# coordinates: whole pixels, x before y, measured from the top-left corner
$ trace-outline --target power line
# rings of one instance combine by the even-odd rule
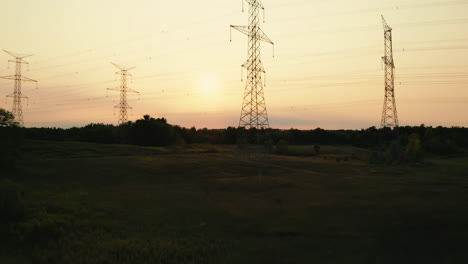
[[[442,2],[437,2],[427,3],[425,0],[424,3],[418,4],[399,5],[397,6],[394,5],[381,8],[372,8],[358,9],[347,11],[342,11],[330,13],[323,13],[312,16],[314,19],[321,19],[325,17],[336,16],[355,15],[369,13],[374,13],[381,12],[387,10],[400,10],[416,8],[421,9],[421,8],[436,7],[447,7],[451,6],[464,5],[468,4],[468,2],[463,0],[456,0],[458,1]],[[310,19],[311,16],[295,16],[294,18],[282,19],[279,21],[289,21],[305,19]]]

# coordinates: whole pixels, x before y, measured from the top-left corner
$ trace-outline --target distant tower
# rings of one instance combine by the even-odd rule
[[[128,105],[127,100],[127,94],[128,92],[135,93],[140,93],[136,91],[127,87],[127,77],[129,76],[133,76],[127,71],[129,71],[136,68],[134,67],[126,68],[120,65],[114,63],[110,63],[119,69],[120,71],[115,73],[121,76],[121,86],[117,88],[109,88],[106,90],[120,91],[120,103],[114,107],[119,109],[119,122],[118,120],[119,125],[122,124],[126,123],[128,119],[127,110],[132,108]]]
[[[34,55],[30,54],[18,54],[4,50],[7,53],[15,58],[15,60],[9,60],[8,63],[12,62],[16,64],[15,71],[15,75],[4,76],[0,78],[5,79],[14,80],[14,92],[6,97],[13,97],[13,103],[12,112],[14,116],[15,120],[20,126],[24,125],[23,117],[22,104],[22,100],[23,98],[27,99],[28,97],[23,95],[21,91],[21,82],[33,82],[37,83],[37,81],[26,77],[22,76],[21,72],[22,64],[30,65],[29,63],[23,59]]]
[[[394,73],[395,67],[393,58],[392,43],[392,29],[386,22],[382,15],[382,19],[384,30],[384,38],[385,40],[384,45],[385,55],[382,59],[385,66],[385,96],[382,115],[381,124],[382,127],[388,127],[393,128],[399,126],[398,118],[395,99],[394,86]]]
[[[274,45],[274,44],[259,27],[259,13],[261,8],[264,12],[264,7],[260,0],[245,0],[249,5],[249,22],[248,26],[237,26],[231,25],[231,30],[233,28],[248,36],[248,60],[241,66],[247,70],[247,77],[243,99],[242,107],[239,124],[240,127],[244,127],[248,129],[253,128],[269,128],[269,123],[263,89],[264,85],[261,74],[265,72],[261,59],[261,55],[260,42],[262,41]]]

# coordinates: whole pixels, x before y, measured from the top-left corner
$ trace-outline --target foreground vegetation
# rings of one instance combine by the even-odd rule
[[[15,155],[16,165],[0,185],[1,200],[0,263],[466,263],[466,247],[468,240],[468,158],[463,155],[449,157],[428,155],[421,161],[394,164],[370,163],[374,155],[372,150],[348,146],[275,144],[272,154],[256,166],[252,166],[235,145],[185,145],[165,147],[146,147],[126,145],[102,145],[93,143],[26,140]]]

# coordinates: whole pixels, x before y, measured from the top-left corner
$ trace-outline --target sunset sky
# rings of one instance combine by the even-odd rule
[[[240,65],[245,62],[247,53],[247,37],[233,30],[231,43],[229,25],[247,25],[247,13],[241,13],[241,0],[166,1],[144,0],[129,1],[117,0],[17,0],[3,2],[0,20],[1,39],[0,48],[19,53],[31,53],[29,71],[23,70],[24,76],[39,80],[37,91],[34,84],[23,83],[23,93],[29,97],[29,102],[23,104],[25,126],[54,126],[63,127],[80,126],[90,123],[118,123],[113,107],[119,100],[119,92],[109,92],[106,98],[106,89],[119,86],[114,74],[117,70],[110,62],[137,67],[132,71],[134,78],[128,85],[142,94],[129,96],[129,103],[133,108],[128,116],[131,121],[140,118],[145,114],[168,119],[169,123],[189,127],[221,128],[238,125],[244,84],[240,79]],[[336,0],[322,1],[300,0],[262,0],[266,10],[266,22],[261,28],[275,43],[275,59],[271,45],[262,44],[262,58],[267,74],[265,94],[271,128],[365,128],[379,125],[384,95],[384,76],[381,63],[384,39],[380,14],[384,15],[388,23],[393,29],[393,44],[396,69],[396,86],[395,91],[400,125],[419,125],[468,126],[468,0]],[[13,81],[0,80],[0,107],[11,110],[12,103],[4,97],[13,92]],[[10,55],[0,52],[0,76],[14,74],[14,64],[7,68]]]

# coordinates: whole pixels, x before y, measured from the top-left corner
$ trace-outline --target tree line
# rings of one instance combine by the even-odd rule
[[[412,148],[430,153],[443,155],[457,153],[463,153],[468,147],[468,128],[460,127],[435,127],[425,126],[386,128],[378,129],[374,127],[358,130],[326,130],[319,128],[311,130],[252,129],[248,130],[241,128],[229,127],[225,129],[206,129],[186,128],[169,124],[165,118],[154,118],[146,114],[143,118],[117,126],[104,124],[90,124],[83,127],[75,127],[66,129],[58,128],[20,128],[13,124],[0,123],[0,135],[11,143],[2,145],[10,145],[22,138],[40,140],[92,142],[106,144],[130,144],[144,146],[165,146],[187,144],[264,144],[275,145],[280,142],[292,145],[348,145],[377,150],[384,150],[393,145],[406,147],[410,144]],[[16,131],[7,133],[8,129]]]

